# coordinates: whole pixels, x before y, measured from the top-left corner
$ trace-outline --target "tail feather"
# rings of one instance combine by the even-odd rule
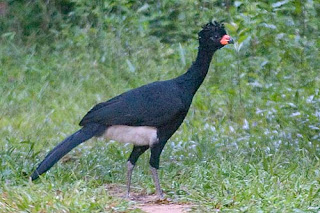
[[[97,124],[95,125],[89,125],[84,127],[68,137],[58,144],[54,149],[49,152],[45,158],[39,165],[36,170],[32,173],[31,178],[33,180],[37,179],[39,176],[47,171],[60,159],[78,145],[95,136],[98,136],[102,134],[106,127],[101,125]]]

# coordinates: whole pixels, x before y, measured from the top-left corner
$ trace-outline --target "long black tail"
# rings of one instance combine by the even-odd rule
[[[49,170],[56,162],[69,152],[78,145],[95,136],[100,136],[106,128],[105,126],[98,124],[89,124],[68,137],[57,145],[54,149],[49,152],[45,158],[39,165],[35,171],[33,172],[31,176],[32,180],[36,179],[42,174]]]

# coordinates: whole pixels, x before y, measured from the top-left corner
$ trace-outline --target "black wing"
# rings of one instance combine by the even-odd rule
[[[80,122],[80,125],[83,126],[89,123],[100,123],[108,126],[113,125],[147,126],[159,127],[164,125],[168,122],[175,119],[178,116],[185,115],[188,110],[190,104],[184,104],[181,98],[181,89],[173,83],[169,81],[164,82],[157,82],[140,87],[122,94],[105,102],[98,104],[89,111]]]

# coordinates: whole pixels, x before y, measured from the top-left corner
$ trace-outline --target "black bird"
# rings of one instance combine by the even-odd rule
[[[162,199],[163,195],[161,190],[157,171],[159,168],[159,161],[160,155],[166,143],[179,127],[186,116],[192,102],[193,97],[205,78],[209,68],[214,52],[226,45],[233,42],[232,38],[226,34],[223,24],[216,22],[208,22],[198,34],[199,38],[199,43],[198,54],[196,60],[185,74],[170,80],[154,82],[126,92],[107,101],[96,105],[84,116],[80,123],[81,129],[68,137],[50,151],[31,176],[32,181],[36,179],[42,174],[48,170],[60,159],[78,145],[87,140],[93,137],[103,137],[125,143],[132,143],[134,146],[127,163],[128,168],[127,173],[127,196],[129,197],[132,172],[138,159],[149,147],[151,151],[150,164],[152,174],[156,189],[157,195]]]

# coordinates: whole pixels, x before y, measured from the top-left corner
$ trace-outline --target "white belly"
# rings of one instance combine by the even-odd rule
[[[151,146],[156,143],[158,142],[157,133],[157,129],[153,127],[143,126],[133,126],[119,125],[115,125],[107,128],[107,129],[103,135],[103,137],[109,140],[113,140],[124,143],[131,143],[138,146],[148,145]]]

